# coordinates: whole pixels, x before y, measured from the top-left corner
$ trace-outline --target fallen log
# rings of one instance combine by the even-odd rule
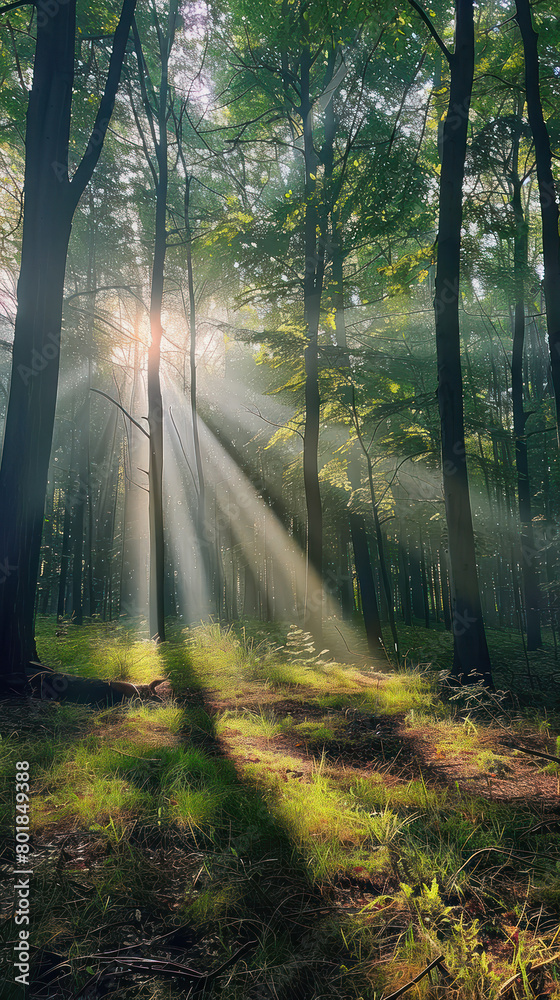
[[[95,678],[87,678],[56,672],[49,668],[37,663],[31,663],[27,669],[28,679],[32,696],[49,701],[60,701],[95,706],[110,706],[119,704],[128,699],[148,700],[161,702],[163,699],[157,691],[158,686],[165,685],[161,692],[163,696],[169,693],[169,686],[166,678],[158,678],[147,684],[139,684],[118,680],[107,681]]]

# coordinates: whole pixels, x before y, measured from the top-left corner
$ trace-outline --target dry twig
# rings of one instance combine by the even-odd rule
[[[431,972],[431,970],[443,963],[444,955],[442,954],[434,960],[420,973],[417,976],[402,987],[388,996],[383,999],[385,1000],[396,1000],[399,998]]]

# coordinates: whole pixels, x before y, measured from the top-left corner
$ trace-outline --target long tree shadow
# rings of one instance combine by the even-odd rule
[[[313,879],[308,861],[281,820],[269,809],[262,789],[239,773],[218,736],[204,690],[187,657],[171,645],[160,650],[183,714],[181,728],[165,746],[143,739],[140,724],[128,744],[118,743],[119,719],[126,725],[127,710],[113,709],[94,747],[109,741],[105,767],[106,782],[119,781],[135,791],[128,820],[115,825],[115,835],[100,846],[99,829],[70,831],[57,861],[56,877],[64,881],[67,900],[87,899],[88,878],[77,877],[76,862],[85,856],[98,893],[109,894],[104,928],[87,928],[86,905],[73,950],[78,955],[88,941],[88,961],[72,965],[73,979],[64,950],[42,947],[37,956],[29,999],[67,998],[181,996],[202,992],[218,996],[306,1000],[354,996],[358,979],[367,985],[342,932],[344,921]],[[159,803],[156,814],[153,808],[135,813],[142,800]]]

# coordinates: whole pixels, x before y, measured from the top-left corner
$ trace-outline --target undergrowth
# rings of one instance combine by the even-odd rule
[[[4,870],[13,865],[13,780],[15,760],[30,761],[33,889],[32,940],[36,977],[32,1000],[109,995],[141,999],[184,996],[194,981],[163,973],[162,961],[210,974],[242,950],[237,962],[206,983],[208,994],[240,1000],[261,996],[379,1000],[410,982],[440,955],[440,962],[408,994],[428,1000],[538,996],[559,999],[560,823],[556,809],[556,764],[515,749],[512,743],[555,754],[560,733],[556,716],[530,710],[509,697],[473,691],[459,697],[442,690],[440,673],[427,663],[390,674],[366,662],[334,663],[302,630],[208,623],[189,629],[174,627],[171,641],[158,647],[122,625],[57,626],[44,621],[39,649],[49,665],[86,675],[142,681],[168,676],[175,698],[160,704],[134,702],[104,711],[63,704],[3,704],[0,711]],[[2,937],[9,958],[15,940],[10,879],[2,899]]]

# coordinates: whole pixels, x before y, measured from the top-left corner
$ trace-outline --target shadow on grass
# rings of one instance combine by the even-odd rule
[[[68,718],[43,761],[46,773],[55,764],[59,773],[44,788],[45,824],[32,839],[34,869],[31,940],[34,946],[33,979],[25,1000],[96,998],[171,998],[203,992],[208,996],[317,1000],[324,997],[354,998],[368,983],[343,932],[345,926],[313,880],[306,858],[268,807],[264,792],[239,775],[218,737],[201,686],[190,665],[187,651],[171,644],[161,648],[161,657],[180,702],[180,712],[170,708],[171,728],[152,726],[149,707],[131,715],[122,709],[79,715],[72,726],[67,708],[49,706],[50,712],[64,712]],[[71,767],[74,785],[65,791],[68,802],[46,799]],[[15,926],[6,905],[3,937],[9,953],[15,941]],[[22,997],[21,987],[9,987],[14,974],[8,972],[6,1000]]]
[[[13,775],[15,760],[29,759],[34,777],[32,937],[35,981],[25,1000],[95,1000],[103,996],[155,1000],[196,994],[245,1000],[379,997],[412,976],[433,957],[435,937],[425,938],[418,913],[442,920],[441,942],[462,956],[464,919],[498,923],[505,949],[505,904],[488,902],[503,882],[507,913],[528,887],[517,871],[518,863],[546,847],[551,855],[557,836],[541,828],[530,811],[487,801],[443,782],[446,758],[424,760],[422,747],[403,725],[404,708],[431,713],[432,696],[413,672],[400,678],[353,677],[339,692],[326,674],[324,687],[311,675],[314,686],[289,683],[273,658],[248,656],[226,636],[211,636],[188,646],[184,641],[164,643],[147,667],[169,675],[178,704],[132,705],[101,711],[49,704],[30,717],[26,706],[0,717],[8,761],[3,773]],[[530,899],[557,912],[553,859],[537,869],[530,858],[531,878],[550,883]],[[10,961],[15,937],[11,868],[7,873],[2,930]],[[12,841],[13,810],[10,787],[5,797],[7,843]],[[8,985],[14,976],[9,969],[2,1000],[23,996]],[[475,889],[466,885],[471,854]],[[488,985],[488,974],[477,968],[472,975]],[[364,858],[358,866],[352,851],[357,842]],[[469,979],[462,996],[478,995]],[[329,760],[339,767],[339,774],[326,773]],[[456,742],[456,724],[443,734]],[[296,778],[305,760],[307,781]],[[471,730],[459,733],[462,750]],[[412,894],[407,904],[400,883]],[[197,670],[212,690],[202,688]]]

